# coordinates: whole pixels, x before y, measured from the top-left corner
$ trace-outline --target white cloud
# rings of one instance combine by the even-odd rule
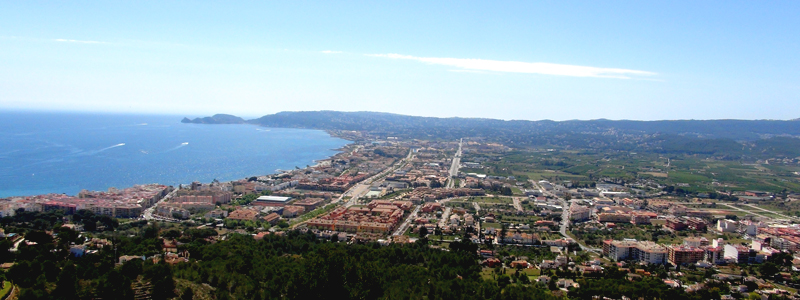
[[[327,50],[323,50],[325,51],[321,51],[321,53],[328,54],[335,54],[342,53],[342,51],[337,51]]]
[[[522,73],[529,73],[551,75],[582,77],[591,77],[610,78],[631,79],[637,76],[652,76],[657,74],[655,73],[646,71],[612,68],[605,68],[537,62],[502,61],[478,59],[445,58],[425,57],[419,57],[397,54],[372,54],[368,56],[398,59],[414,60],[431,64],[451,66],[471,70],[503,72]]]
[[[95,41],[76,40],[72,39],[55,39],[55,41],[62,42],[78,43],[89,44],[105,44],[105,42]]]

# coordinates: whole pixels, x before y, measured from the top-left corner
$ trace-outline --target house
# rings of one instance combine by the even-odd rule
[[[265,218],[264,216],[264,220],[272,225],[273,225],[277,224],[280,219],[280,215],[277,215],[279,214],[273,212],[273,213],[268,214]]]
[[[571,287],[575,288],[579,288],[579,284],[575,282],[571,279],[560,279],[557,281],[557,285],[559,288],[563,288],[567,289]]]
[[[602,267],[594,265],[590,266],[580,266],[579,268],[581,272],[583,275],[596,274],[601,274],[603,270]]]
[[[257,240],[263,240],[265,236],[271,234],[271,233],[266,231],[264,232],[260,232],[254,235],[254,239]]]
[[[542,269],[554,269],[559,267],[560,265],[557,261],[553,260],[544,260],[540,263],[539,267]]]
[[[177,241],[173,240],[164,239],[162,249],[164,250],[162,251],[168,252],[177,253],[178,249],[177,248],[178,244]]]
[[[489,258],[483,261],[481,264],[488,267],[493,267],[502,265],[502,263],[499,259],[495,258],[491,257],[493,258]]]
[[[538,277],[537,277],[536,281],[541,283],[548,284],[550,280],[550,277],[546,275],[542,275]]]
[[[511,268],[527,268],[529,267],[529,263],[527,261],[523,260],[515,260],[517,261],[512,261],[510,265]]]

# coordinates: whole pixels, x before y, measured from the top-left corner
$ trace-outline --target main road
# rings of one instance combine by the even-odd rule
[[[397,229],[393,234],[393,236],[396,236],[403,235],[412,221],[415,219],[421,207],[421,205],[419,205],[415,207],[415,208],[404,221]]]
[[[153,215],[153,212],[156,206],[163,202],[168,200],[172,198],[176,194],[179,189],[180,188],[173,188],[173,190],[163,197],[157,202],[143,211],[142,217],[146,220],[151,220],[155,219],[162,220],[168,220],[171,218],[165,218]]]
[[[462,155],[462,151],[463,139],[464,138],[460,139],[458,149],[455,154],[449,171],[449,177],[447,185],[447,188],[453,188],[454,186],[454,178],[458,176],[458,173],[460,165],[460,160]]]

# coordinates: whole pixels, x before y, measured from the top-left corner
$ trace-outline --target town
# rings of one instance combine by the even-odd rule
[[[211,244],[244,235],[259,240],[292,232],[314,235],[317,239],[348,244],[376,243],[382,245],[424,243],[434,249],[448,251],[469,246],[481,268],[482,279],[517,284],[541,285],[554,297],[587,295],[598,289],[580,285],[590,279],[615,275],[633,282],[653,277],[667,287],[691,293],[713,292],[721,299],[797,297],[800,236],[798,209],[800,194],[786,190],[774,192],[730,188],[732,183],[714,180],[717,190],[692,192],[692,183],[669,182],[669,168],[680,162],[671,161],[641,168],[643,175],[635,178],[564,172],[557,168],[559,155],[574,155],[549,148],[524,153],[503,145],[472,138],[453,141],[406,140],[388,137],[350,144],[335,155],[311,166],[228,182],[192,183],[175,187],[151,184],[101,192],[85,190],[74,196],[55,194],[7,198],[0,201],[0,212],[5,226],[2,234],[10,253],[38,245],[42,237],[28,238],[38,227],[26,228],[18,220],[33,213],[59,216],[52,224],[81,234],[69,247],[69,254],[76,258],[94,255],[104,249],[117,249],[114,232],[143,230],[147,224],[159,224],[160,245],[134,253],[114,253],[117,264],[142,258],[174,264],[194,264],[187,238],[202,231],[202,239]],[[522,155],[555,162],[527,164],[517,158]],[[52,239],[59,240],[64,231],[40,226]],[[5,260],[2,266],[9,275],[14,274],[15,262]]]

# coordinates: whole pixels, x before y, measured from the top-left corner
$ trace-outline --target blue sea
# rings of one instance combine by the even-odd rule
[[[180,123],[182,116],[140,115],[113,115],[0,111],[0,197],[32,195],[51,193],[77,194],[81,189],[106,190],[111,187],[124,188],[139,184],[157,183],[175,186],[195,181],[210,182],[215,179],[225,181],[275,173],[276,169],[291,169],[314,164],[314,160],[324,159],[335,154],[335,149],[345,146],[349,141],[329,136],[325,131],[260,127],[253,125],[209,125]]]

